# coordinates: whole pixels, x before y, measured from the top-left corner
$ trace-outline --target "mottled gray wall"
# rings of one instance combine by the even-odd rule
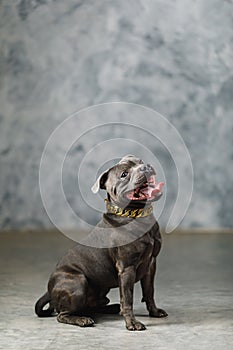
[[[158,111],[167,117],[182,135],[191,154],[195,175],[194,191],[191,205],[182,226],[233,227],[232,134],[233,80],[233,4],[231,0],[121,0],[117,1],[47,0],[0,0],[0,147],[1,160],[0,175],[0,224],[2,228],[49,227],[51,224],[43,208],[39,192],[38,179],[39,162],[44,145],[54,128],[70,114],[82,108],[104,102],[121,100],[144,105]],[[82,159],[89,147],[88,142],[84,139],[71,155],[76,162]],[[60,218],[64,212],[57,202],[52,183],[52,174],[48,173],[51,197]],[[160,151],[158,157],[171,181],[169,156]],[[87,214],[73,192],[68,189],[70,201],[79,203],[81,213]],[[94,158],[90,172],[96,173],[99,161]],[[120,131],[120,137],[128,137],[126,129]],[[72,224],[72,219],[68,217],[63,219],[67,225]],[[67,178],[72,177],[72,167],[68,168]],[[162,224],[166,224],[167,216],[163,215]],[[86,220],[97,221],[97,216]],[[51,156],[51,162],[59,148]]]

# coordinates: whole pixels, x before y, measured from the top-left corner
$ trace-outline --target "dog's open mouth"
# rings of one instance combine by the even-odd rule
[[[148,180],[138,187],[126,193],[125,196],[127,199],[132,200],[138,201],[143,200],[151,200],[156,199],[156,198],[161,196],[162,192],[162,189],[164,185],[164,182],[162,182],[156,183],[155,178],[154,176],[151,176]]]

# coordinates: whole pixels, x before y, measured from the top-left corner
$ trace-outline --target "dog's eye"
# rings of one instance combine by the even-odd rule
[[[128,174],[128,172],[127,171],[123,171],[121,175],[121,178],[125,178]]]

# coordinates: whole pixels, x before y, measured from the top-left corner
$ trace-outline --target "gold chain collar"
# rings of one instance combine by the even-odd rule
[[[125,217],[136,218],[140,218],[148,216],[153,212],[153,208],[152,205],[148,206],[147,208],[139,209],[125,209],[121,208],[114,204],[113,204],[106,199],[105,198],[106,206],[108,213],[114,214],[118,216]]]

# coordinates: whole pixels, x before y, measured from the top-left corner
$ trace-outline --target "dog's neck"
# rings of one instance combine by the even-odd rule
[[[141,208],[128,208],[130,207],[122,208],[117,205],[118,204],[113,203],[107,199],[105,199],[106,205],[107,213],[113,214],[117,216],[133,218],[142,218],[151,215],[153,212],[153,208],[151,204],[143,207]]]

